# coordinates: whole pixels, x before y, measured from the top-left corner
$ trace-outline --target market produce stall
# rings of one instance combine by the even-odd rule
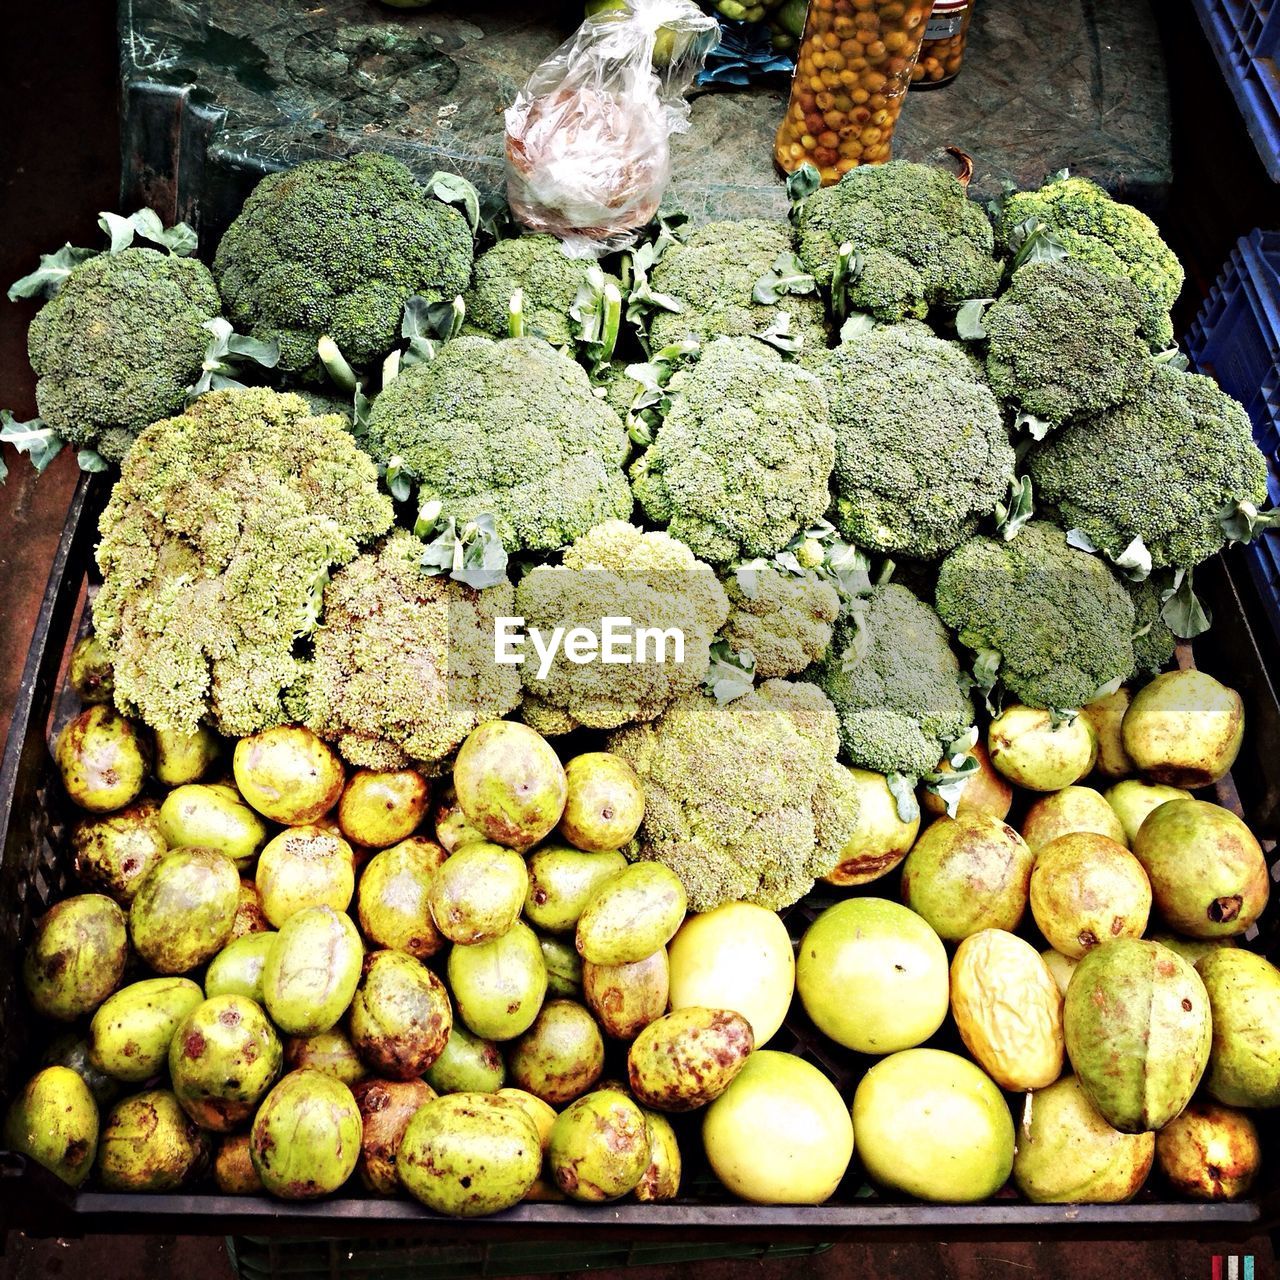
[[[622,17],[589,24],[551,83],[532,77],[504,123],[515,213],[565,236],[523,234],[453,172],[413,173],[380,146],[274,171],[206,238],[151,211],[103,217],[104,245],[52,253],[14,289],[46,300],[28,335],[42,422],[5,425],[4,438],[39,467],[70,446],[87,472],[68,520],[1,773],[0,1010],[6,1158],[23,1223],[344,1231],[650,1230],[831,1240],[847,1232],[1226,1234],[1271,1228],[1280,1196],[1267,1156],[1280,1095],[1280,986],[1270,886],[1267,674],[1233,593],[1232,546],[1269,535],[1268,468],[1241,405],[1180,365],[1169,316],[1183,273],[1152,220],[1086,178],[1065,174],[980,202],[967,155],[792,175],[785,210],[690,221],[657,211],[663,172],[650,147],[638,163],[621,91],[591,86],[601,112],[584,124],[577,57],[639,68],[637,109],[678,123],[704,20],[695,14],[654,89],[655,34]],[[582,199],[582,146],[611,173],[610,206]]]

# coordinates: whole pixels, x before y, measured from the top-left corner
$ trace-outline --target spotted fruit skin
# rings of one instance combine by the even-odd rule
[[[141,881],[168,852],[169,848],[158,821],[159,806],[152,799],[139,799],[127,807],[109,815],[86,819],[77,825],[71,837],[77,878],[84,889],[103,892],[125,908],[131,902]]]
[[[283,1076],[263,1101],[252,1124],[250,1149],[252,1162],[267,1192],[287,1200],[312,1200],[337,1190],[351,1177],[361,1154],[362,1117],[350,1089],[340,1081],[317,1071],[302,1069]]]
[[[240,901],[240,881],[235,864],[218,851],[202,848],[185,848],[172,851],[142,880],[129,910],[129,931],[135,950],[152,969],[161,974],[185,974],[213,957],[230,939]]]
[[[448,986],[453,995],[458,1014],[471,1032],[485,1039],[497,1041],[510,1040],[521,1034],[531,1025],[543,1003],[547,988],[547,970],[537,936],[523,922],[517,922],[509,931],[491,942],[470,946],[455,945],[450,951],[447,964]]]
[[[425,816],[429,805],[430,793],[427,778],[413,770],[377,771],[359,769],[348,780],[338,805],[338,822],[347,839],[367,847],[386,848],[411,836]]]
[[[548,1148],[548,1160],[557,1187],[572,1199],[587,1202],[601,1202],[619,1198],[636,1188],[651,1162],[648,1127],[642,1109],[623,1092],[603,1088],[582,1096],[563,1111],[554,1123]]]
[[[390,1196],[396,1194],[400,1186],[396,1165],[400,1146],[409,1123],[420,1108],[437,1097],[432,1087],[422,1080],[399,1081],[369,1077],[356,1084],[353,1090],[362,1118],[361,1154],[358,1169],[362,1184],[375,1195]]]
[[[342,764],[331,748],[309,729],[298,725],[283,725],[266,729],[242,739],[236,744],[233,757],[233,770],[237,788],[249,805],[270,820],[289,826],[316,823],[337,804],[343,789],[345,778]]]
[[[658,1112],[642,1108],[646,1122],[651,1155],[650,1163],[633,1192],[639,1202],[662,1202],[675,1199],[679,1192],[682,1173],[682,1158],[676,1133],[669,1120]]]
[[[1045,1087],[1060,1077],[1063,1059],[1062,999],[1056,982],[1042,958],[1030,944],[1012,934],[998,930],[984,930],[965,939],[957,948],[951,967],[951,1007],[962,1038],[973,1057],[1003,1089],[1016,1092]]]
[[[49,1066],[35,1074],[17,1096],[8,1110],[0,1137],[6,1148],[30,1158],[73,1188],[80,1186],[92,1170],[99,1138],[99,1116],[95,1101],[83,1079],[74,1071],[64,1066]]]
[[[400,952],[380,951],[365,957],[363,979],[352,1001],[350,1015],[351,1039],[359,1055],[377,1074],[393,1079],[407,1080],[421,1076],[443,1053],[452,1027],[452,1008],[443,982],[416,960]]]
[[[634,1041],[628,1054],[628,1075],[632,1093],[641,1104],[665,1112],[684,1112],[704,1106],[723,1094],[754,1050],[754,1038],[749,1021],[734,1011],[687,1007],[650,1023]]]
[[[583,961],[582,970],[583,995],[607,1035],[620,1040],[632,1040],[648,1025],[663,1015],[667,1006],[670,984],[670,966],[667,948],[663,947],[642,960],[622,965],[597,965]]]
[[[582,1005],[570,1000],[552,1000],[545,1003],[531,1027],[513,1043],[509,1052],[510,1069],[514,1085],[554,1106],[562,1106],[588,1091],[600,1077],[604,1063],[604,1042],[595,1019]]]
[[[455,1217],[474,1217],[500,1212],[521,1201],[537,1179],[542,1165],[542,1150],[537,1128],[524,1107],[504,1097],[475,1093],[454,1093],[427,1103],[416,1112],[403,1135],[396,1163],[400,1183],[419,1201],[436,1212]]]
[[[355,889],[354,856],[351,847],[344,839],[319,825],[292,826],[265,844],[258,859],[255,878],[265,916],[277,930],[294,914],[309,907],[328,906],[339,912],[347,911]]]
[[[208,1166],[211,1138],[185,1113],[172,1091],[154,1089],[121,1100],[108,1113],[100,1136],[97,1161],[98,1178],[107,1190],[133,1192],[159,1192],[176,1190],[196,1180]]]
[[[213,1169],[215,1182],[220,1192],[229,1195],[262,1195],[265,1190],[252,1163],[250,1148],[251,1137],[248,1133],[227,1134],[221,1139],[214,1156]]]
[[[380,947],[403,951],[421,961],[444,949],[447,941],[434,925],[430,915],[429,895],[434,876],[449,854],[440,844],[422,837],[411,837],[379,852],[362,869],[357,892],[357,908],[361,929],[370,942]]]
[[[644,815],[644,788],[631,765],[620,757],[608,752],[588,752],[575,757],[566,765],[567,797],[559,828],[560,835],[576,848],[589,852],[621,849],[635,836]]]
[[[1125,1134],[1160,1129],[1181,1112],[1197,1088],[1209,1060],[1211,1029],[1209,996],[1196,970],[1175,953],[1157,943],[1124,937],[1100,945],[1084,955],[1070,981],[1064,1007],[1065,1043],[1072,1065],[1091,1101],[1106,1121]]]
[[[652,862],[639,862],[630,865],[603,883],[591,897],[577,922],[575,944],[582,959],[598,964],[625,964],[643,959],[671,941],[684,919],[688,903],[685,890],[678,876],[663,864]]]
[[[36,922],[35,934],[23,960],[23,977],[28,998],[38,1014],[66,1023],[93,1011],[116,989],[123,974],[128,950],[124,914],[111,898],[98,894],[82,894],[58,902]]]
[[[231,788],[221,784],[191,783],[177,787],[166,796],[159,810],[160,827],[170,848],[195,847],[215,849],[233,860],[242,871],[250,866],[268,837],[268,828],[260,816]]]
[[[1239,948],[1220,948],[1199,961],[1198,970],[1208,992],[1212,1008],[1212,1046],[1206,1083],[1207,1091],[1215,1100],[1234,1107],[1269,1108],[1280,1106],[1280,971],[1261,955]]]
[[[627,866],[626,858],[618,851],[586,852],[555,842],[548,842],[530,854],[527,862],[529,882],[524,909],[525,916],[534,927],[555,934],[572,933],[591,898],[601,885]]]
[[[470,945],[492,941],[507,932],[520,916],[529,886],[529,879],[524,860],[518,853],[489,841],[475,841],[464,846],[451,855],[433,876],[428,895],[428,903],[434,925],[444,937],[455,944]]]
[[[141,980],[122,988],[106,1000],[95,1013],[90,1025],[89,1054],[94,1065],[114,1078],[127,1083],[141,1084],[165,1068],[174,1033],[182,1020],[205,1000],[200,985],[189,979],[175,976]]]
[[[536,731],[519,722],[499,720],[480,724],[461,745],[456,758],[453,779],[457,800],[468,823],[489,840],[521,852],[538,843],[556,827],[564,811],[568,788],[564,769],[551,745]]]
[[[293,1036],[308,1036],[332,1029],[348,1008],[360,980],[364,947],[351,918],[326,906],[307,908],[286,920],[268,954],[262,975],[263,999],[267,1011],[279,1029]]]
[[[1156,1135],[1156,1157],[1162,1173],[1179,1193],[1203,1200],[1234,1200],[1247,1194],[1257,1175],[1262,1157],[1257,1126],[1245,1112],[1206,1100],[1193,1100],[1183,1112]]]
[[[494,1042],[472,1035],[460,1021],[454,1020],[444,1050],[427,1071],[425,1078],[438,1094],[464,1092],[495,1093],[505,1084],[506,1068],[501,1051]]]
[[[141,791],[150,768],[152,752],[151,743],[140,726],[120,715],[111,705],[97,704],[88,707],[68,723],[59,734],[55,747],[55,760],[68,796],[80,807],[95,813],[106,813],[119,809],[133,801]]]

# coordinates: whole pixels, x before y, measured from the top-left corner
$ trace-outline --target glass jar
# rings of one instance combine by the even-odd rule
[[[912,70],[911,88],[935,88],[950,83],[960,71],[974,0],[935,0],[917,62]]]
[[[792,172],[808,161],[820,171],[825,186],[860,164],[886,162],[891,156],[892,135],[926,28],[931,0],[810,0],[787,110],[775,141],[775,160],[783,171]]]

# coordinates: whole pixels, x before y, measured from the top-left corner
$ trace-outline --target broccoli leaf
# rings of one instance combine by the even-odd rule
[[[975,341],[987,338],[987,332],[983,324],[983,319],[986,309],[995,300],[991,298],[975,298],[961,303],[956,312],[955,325],[958,338],[967,341]]]
[[[723,705],[750,692],[754,686],[755,656],[748,650],[734,651],[727,640],[718,640],[711,645],[711,664],[703,683],[704,691]]]
[[[798,223],[809,199],[822,185],[821,175],[818,169],[809,162],[804,162],[799,168],[789,175],[786,181],[786,190],[790,205],[790,218],[793,223]]]
[[[853,340],[870,332],[876,328],[878,323],[873,316],[865,312],[855,311],[850,313],[841,326],[839,333],[841,343]]]
[[[416,294],[406,301],[401,321],[400,336],[408,341],[404,352],[392,352],[384,363],[383,379],[384,385],[397,375],[402,363],[405,367],[434,360],[441,344],[451,340],[461,331],[465,316],[465,303],[460,295],[449,301],[431,302]]]
[[[947,816],[955,818],[967,781],[980,770],[979,762],[972,749],[977,739],[977,730],[975,726],[968,735],[948,746],[945,757],[950,769],[945,772],[938,770],[925,775],[921,780],[925,785],[926,791],[938,797],[943,802]]]
[[[1034,515],[1034,498],[1032,482],[1029,476],[1010,478],[1008,497],[995,507],[996,531],[1005,541],[1011,541],[1019,531]]]
[[[770,271],[756,281],[752,293],[753,301],[765,305],[776,305],[786,295],[806,295],[814,293],[818,287],[815,277],[804,269],[804,265],[795,252],[787,252],[778,256],[772,264]]]
[[[127,217],[106,211],[101,212],[97,223],[110,240],[109,253],[116,254],[130,247],[136,235],[160,246],[176,256],[191,256],[199,245],[196,233],[186,222],[180,222],[167,230],[159,216],[153,209],[144,208]]]
[[[465,218],[473,236],[478,232],[481,219],[481,210],[479,194],[473,184],[459,175],[443,171],[435,171],[424,185],[425,192],[445,204],[456,207]]]
[[[751,336],[773,347],[784,355],[795,355],[802,350],[804,340],[803,335],[794,332],[791,326],[791,315],[785,311],[778,311],[769,325],[763,330]]]
[[[998,651],[988,649],[977,652],[970,672],[961,673],[960,681],[967,694],[976,691],[982,694],[987,711],[993,717],[999,714],[999,699],[996,693],[1002,659]]]
[[[65,280],[78,265],[98,254],[96,250],[72,246],[68,243],[54,253],[41,255],[37,269],[16,281],[9,289],[7,295],[10,301],[16,301],[21,298],[51,298],[57,294]]]
[[[1067,249],[1057,237],[1051,228],[1038,217],[1033,216],[1014,226],[1008,238],[1009,246],[1014,251],[1009,268],[1010,275],[1026,263],[1053,261],[1067,256]]]
[[[62,449],[65,440],[38,418],[19,423],[9,411],[0,409],[0,442],[12,445],[18,453],[28,456],[37,474],[42,474]]]
[[[586,281],[580,288],[569,310],[569,314],[576,324],[578,341],[587,360],[592,377],[598,378],[607,367],[616,347],[622,316],[622,295],[616,283],[606,279],[598,264],[592,263],[588,268]]]
[[[839,248],[833,269],[830,288],[831,296],[831,308],[835,317],[842,319],[848,315],[850,310],[849,297],[850,286],[858,280],[864,268],[864,261],[862,255],[856,252],[851,242],[846,241]]]
[[[77,452],[77,465],[82,472],[91,473],[98,473],[105,472],[110,464],[96,451],[89,448],[83,448]]]
[[[886,777],[886,783],[895,800],[899,820],[904,823],[911,823],[919,818],[920,812],[915,793],[916,779],[895,772]]]
[[[200,377],[187,390],[188,403],[209,390],[240,389],[245,385],[235,376],[243,363],[255,363],[264,368],[275,368],[280,358],[279,343],[274,339],[268,342],[235,333],[229,321],[222,317],[216,317],[201,325],[213,335],[203,357]]]
[[[1211,616],[1195,595],[1191,570],[1179,568],[1174,573],[1172,586],[1161,593],[1161,617],[1175,635],[1182,639],[1191,639],[1207,631],[1211,624]]]
[[[442,504],[436,499],[422,505],[414,527],[415,536],[427,540],[420,564],[429,576],[446,575],[478,591],[507,580],[507,554],[497,533],[495,519],[491,514],[480,515],[459,527],[455,517],[442,518]]]
[[[411,470],[399,455],[394,455],[384,464],[379,464],[379,473],[393,499],[399,502],[407,502],[412,493],[413,483],[416,478]]]
[[[1126,579],[1135,583],[1144,581],[1150,574],[1152,569],[1152,557],[1140,536],[1135,536],[1125,549],[1111,561]]]
[[[1225,504],[1217,513],[1218,520],[1227,538],[1233,542],[1249,543],[1257,535],[1280,526],[1280,508],[1259,511],[1255,505],[1247,501]]]
[[[321,363],[330,379],[339,389],[350,394],[354,392],[359,385],[359,380],[355,371],[342,353],[336,342],[328,334],[320,336],[317,343],[317,354]]]
[[[1025,411],[1020,411],[1015,415],[1014,424],[1015,432],[1025,432],[1034,441],[1043,441],[1052,428],[1052,423]]]
[[[1185,372],[1190,369],[1190,363],[1188,357],[1175,345],[1152,356],[1153,361],[1158,364],[1165,364],[1178,371]]]

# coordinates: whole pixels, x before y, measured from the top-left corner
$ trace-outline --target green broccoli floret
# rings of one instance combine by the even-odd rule
[[[635,494],[650,518],[689,546],[696,555],[717,565],[774,553],[784,548],[797,531],[820,517],[829,503],[828,482],[835,455],[835,434],[828,421],[827,399],[820,380],[753,339],[723,338],[711,343],[694,366],[671,377],[671,407],[654,443],[631,468]]]
[[[860,270],[849,287],[849,307],[885,321],[924,317],[930,308],[995,294],[1003,266],[993,258],[993,230],[981,206],[969,200],[965,186],[950,174],[932,166],[902,161],[853,168],[835,185],[818,190],[806,201],[800,216],[799,253],[806,266],[824,285],[829,283],[842,244],[849,242],[860,261]]]
[[[810,294],[787,294],[777,304],[763,304],[752,300],[756,283],[769,273],[780,256],[795,251],[794,233],[787,223],[756,219],[707,223],[694,229],[683,242],[671,245],[650,273],[654,291],[674,298],[683,306],[680,312],[656,311],[650,325],[650,343],[656,350],[690,335],[704,344],[718,337],[747,337],[765,330],[784,311],[791,317],[791,331],[803,338],[805,348],[825,348],[829,335],[824,305],[816,290]]]
[[[317,338],[328,334],[352,364],[365,365],[384,356],[397,342],[405,301],[416,294],[432,301],[451,299],[468,287],[474,248],[466,219],[455,209],[427,196],[406,167],[385,154],[363,153],[348,159],[309,162],[261,180],[219,243],[213,266],[229,318],[239,330],[264,340],[279,340],[281,371],[302,375],[317,370]]]
[[[710,667],[710,642],[727,617],[729,603],[713,569],[697,560],[685,545],[662,532],[645,533],[635,526],[615,519],[593,529],[565,550],[562,566],[535,567],[521,581],[516,592],[516,614],[548,635],[555,627],[583,628],[600,637],[604,618],[629,618],[638,627],[681,633],[683,658],[678,661],[671,641],[658,662],[655,643],[648,646],[646,660],[623,664],[574,664],[561,650],[544,676],[532,654],[519,669],[527,694],[522,718],[545,735],[564,733],[583,726],[601,730],[654,719],[676,698],[696,691]]]
[[[918,777],[936,768],[946,749],[973,722],[974,708],[961,683],[961,665],[950,647],[949,636],[933,610],[904,587],[891,583],[878,586],[857,601],[837,623],[828,655],[804,675],[828,695],[839,718],[841,757],[852,765],[884,774],[901,774]]]
[[[1134,660],[1134,676],[1154,675],[1165,669],[1174,656],[1177,640],[1162,616],[1162,591],[1155,579],[1149,577],[1138,583],[1126,583],[1135,613],[1135,628],[1133,638]]]
[[[476,260],[471,286],[464,296],[466,315],[464,331],[502,338],[508,335],[510,302],[515,290],[523,290],[523,310],[527,334],[541,337],[558,347],[573,343],[577,331],[569,312],[586,281],[591,260],[568,258],[558,237],[546,234],[531,234],[499,241]],[[619,284],[614,276],[605,278]]]
[[[1086,705],[1107,683],[1128,678],[1134,667],[1134,607],[1124,586],[1102,558],[1072,547],[1061,530],[1043,519],[1026,524],[1012,541],[978,536],[959,547],[941,564],[936,591],[937,612],[964,645],[977,653],[999,655],[999,680],[1022,703],[1031,707],[1065,710]]]
[[[1153,363],[1142,392],[1123,406],[1074,421],[1033,449],[1026,462],[1038,500],[1065,529],[1078,529],[1114,560],[1140,537],[1156,567],[1194,567],[1221,549],[1229,539],[1221,521],[1243,502],[1262,508],[1267,499],[1267,461],[1253,442],[1251,424],[1243,408],[1211,379]]]
[[[399,530],[377,550],[360,556],[334,575],[324,591],[324,612],[302,686],[303,721],[334,745],[353,766],[394,770],[411,762],[434,772],[479,722],[506,717],[520,702],[519,670],[494,662],[495,618],[513,614],[513,590],[508,582],[478,591],[442,576],[429,576],[421,570],[422,542]]]
[[[446,342],[433,360],[411,366],[392,381],[375,400],[369,422],[369,448],[381,462],[399,456],[420,483],[420,498],[441,500],[445,514],[463,520],[491,512],[506,549],[557,550],[608,518],[628,518],[634,505],[622,467],[629,447],[620,418],[593,393],[586,371],[565,354],[538,338],[492,340],[477,335]]]
[[[152,422],[183,410],[187,389],[200,375],[202,358],[212,335],[201,326],[219,314],[222,305],[212,275],[200,261],[144,248],[132,248],[89,258],[70,273],[58,293],[36,314],[28,330],[28,355],[37,377],[36,400],[43,421],[74,447],[94,447],[114,462],[124,457],[137,433]]]
[[[1005,292],[985,311],[982,322],[986,332],[986,374],[993,392],[1011,405],[1055,428],[1067,420],[1122,404],[1141,390],[1150,360],[1150,349],[1139,333],[1140,298],[1128,279],[1105,274],[1085,262],[1068,258],[1027,264],[1017,271]]]
[[[754,659],[754,673],[757,678],[766,679],[795,675],[822,658],[831,644],[833,627],[840,610],[840,599],[834,587],[810,571],[799,574],[785,573],[769,565],[748,563],[729,572],[724,579],[731,609],[721,634],[734,652],[749,652]]]
[[[117,705],[157,729],[191,733],[206,719],[225,735],[241,737],[288,718],[281,696],[301,674],[295,641],[314,629],[326,575],[356,557],[359,543],[387,532],[393,517],[392,501],[378,491],[376,469],[338,417],[312,417],[302,398],[265,389],[208,392],[181,414],[146,428],[127,457],[99,526],[101,538],[96,555],[104,580],[94,605],[94,629],[113,660]]]
[[[1154,351],[1167,348],[1174,340],[1169,313],[1183,286],[1184,274],[1181,265],[1161,237],[1153,221],[1134,207],[1116,201],[1094,182],[1080,177],[1063,177],[1049,181],[1037,191],[1012,193],[1004,202],[997,226],[998,240],[1008,246],[1016,229],[1030,218],[1038,219],[1073,258],[1084,260],[1111,277],[1126,276],[1136,288],[1140,301],[1141,333]]]
[[[726,704],[696,693],[680,699],[652,723],[619,729],[607,737],[607,748],[633,764],[645,790],[645,816],[638,834],[637,857],[666,864],[682,878],[692,911],[707,911],[726,901],[745,900],[776,910],[796,902],[836,860],[829,845],[819,843],[815,811],[824,788],[832,785],[837,742],[836,716],[826,698],[814,686],[773,680]],[[833,840],[836,832],[827,807],[828,833]]]
[[[909,322],[900,325],[878,327],[835,348],[815,369],[826,387],[836,439],[833,519],[843,535],[864,549],[925,560],[935,559],[974,533],[1006,491],[1016,462],[999,407],[974,360],[962,346],[935,337],[924,324]]]

